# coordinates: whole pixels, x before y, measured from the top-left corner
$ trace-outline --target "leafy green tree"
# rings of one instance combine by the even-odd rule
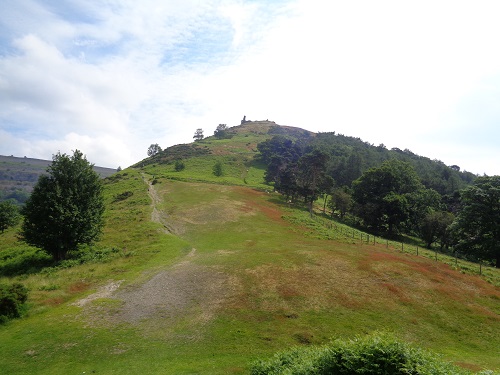
[[[345,216],[345,215],[350,209],[352,205],[352,199],[351,195],[342,189],[334,189],[331,195],[331,199],[329,203],[329,207],[332,211],[332,217],[334,212],[338,211],[342,220]]]
[[[362,218],[366,225],[379,230],[386,230],[390,233],[399,228],[409,217],[411,205],[414,199],[414,193],[424,188],[412,166],[408,163],[400,161],[396,159],[390,159],[377,168],[372,168],[365,172],[360,178],[353,182],[353,198],[357,205],[357,214]]]
[[[215,137],[219,139],[229,138],[228,137],[228,131],[227,133],[228,128],[226,124],[219,124],[214,132]]]
[[[196,142],[197,141],[203,140],[204,136],[203,131],[203,129],[199,128],[195,131],[193,138]]]
[[[17,207],[13,202],[9,201],[0,202],[0,229],[3,234],[4,230],[12,226],[14,226],[18,223],[20,218],[19,211]]]
[[[406,232],[415,235],[419,235],[422,223],[428,214],[435,211],[441,211],[443,208],[442,199],[438,192],[432,189],[422,188],[417,190],[409,195],[409,213],[405,228]]]
[[[461,200],[462,208],[453,224],[455,238],[457,242],[456,249],[463,253],[468,254],[480,259],[489,260],[496,260],[495,266],[500,269],[500,176],[483,176],[476,179],[472,185],[462,191],[461,196]]]
[[[103,188],[98,175],[80,151],[76,150],[72,156],[59,153],[53,157],[53,161],[47,170],[48,174],[40,177],[32,193],[23,210],[24,220],[22,227],[22,238],[29,244],[44,250],[58,260],[66,258],[68,252],[77,249],[80,244],[90,244],[99,238],[103,225],[104,200],[102,192]]]
[[[181,160],[176,160],[175,163],[174,167],[175,171],[179,172],[185,169],[185,165],[183,161]]]
[[[222,176],[224,172],[223,171],[223,166],[221,162],[219,161],[218,161],[214,164],[213,169],[213,174],[218,177]]]
[[[288,199],[290,198],[295,199],[299,192],[299,174],[300,176],[299,160],[303,154],[301,145],[281,135],[277,135],[266,141],[260,143],[256,146],[260,152],[260,157],[263,162],[267,164],[267,169],[264,176],[266,183],[274,183],[274,189],[284,195]]]
[[[449,234],[450,230],[449,228],[452,223],[454,219],[454,215],[452,213],[444,211],[433,211],[428,213],[422,221],[420,228],[420,234],[422,238],[426,243],[426,247],[430,248],[433,242],[439,241],[441,249],[449,242]]]
[[[358,178],[362,175],[362,156],[357,152],[353,150],[350,155],[346,158],[340,158],[334,166],[332,172],[331,172],[335,181],[338,186],[351,186],[352,182]]]
[[[147,155],[150,157],[155,155],[162,151],[162,149],[157,143],[155,144],[151,144],[148,149],[147,151]]]
[[[333,182],[326,174],[327,163],[329,159],[329,155],[321,150],[316,149],[306,154],[299,159],[298,167],[299,171],[298,178],[299,193],[303,196],[305,201],[309,204],[310,210],[312,214],[312,205],[319,195],[329,190]]]

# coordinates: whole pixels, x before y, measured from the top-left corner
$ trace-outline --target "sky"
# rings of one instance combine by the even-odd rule
[[[371,144],[404,149],[477,174],[500,175],[500,29],[498,1],[427,0],[411,1],[391,0],[106,0],[3,0],[0,15],[0,154],[48,159],[58,152],[70,154],[76,149],[82,151],[91,163],[109,168],[127,167],[145,158],[150,144],[158,143],[162,148],[192,142],[195,130],[202,127],[205,136],[212,135],[218,124],[239,125],[243,116],[250,120],[271,120],[279,124],[299,127],[315,132],[332,132],[360,138]]]

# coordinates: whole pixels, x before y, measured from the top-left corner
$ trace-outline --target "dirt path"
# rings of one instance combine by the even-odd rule
[[[142,177],[144,181],[148,186],[148,193],[151,199],[152,214],[151,215],[151,221],[161,224],[164,228],[163,233],[175,234],[175,230],[172,226],[168,224],[165,213],[159,210],[158,206],[162,203],[162,200],[158,194],[152,182],[148,180],[146,176],[142,173]]]
[[[102,287],[95,293],[73,304],[80,307],[91,325],[98,324],[110,325],[125,323],[138,325],[152,332],[171,332],[179,322],[186,321],[193,327],[193,335],[202,334],[195,326],[199,328],[212,319],[218,309],[235,292],[235,281],[219,267],[212,267],[195,264],[198,254],[194,248],[173,266],[151,275],[145,282],[121,286],[121,281],[112,281]],[[160,209],[163,200],[154,185],[143,175],[143,180],[147,184],[152,208],[151,221],[161,224],[164,228],[163,233],[177,234],[172,225],[167,222],[168,215]],[[98,302],[104,299],[117,301],[107,308]]]

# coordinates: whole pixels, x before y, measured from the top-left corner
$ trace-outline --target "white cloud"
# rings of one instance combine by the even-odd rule
[[[396,1],[355,1],[285,0],[273,2],[233,0],[148,1],[114,0],[108,2],[86,1],[49,5],[41,1],[21,0],[7,6],[0,18],[0,30],[5,30],[0,58],[0,133],[16,146],[0,144],[0,153],[26,153],[30,156],[47,157],[58,150],[87,149],[89,159],[97,164],[125,167],[142,159],[149,144],[158,142],[162,147],[191,141],[195,129],[201,127],[208,136],[219,123],[237,125],[244,114],[250,119],[267,119],[316,131],[334,131],[391,147],[408,148],[417,153],[452,164],[467,165],[474,172],[500,173],[499,167],[486,161],[500,158],[490,140],[500,135],[495,127],[500,115],[495,105],[499,90],[500,51],[495,47],[500,28],[495,18],[499,7],[496,2],[426,1],[411,3]],[[480,131],[487,136],[469,136]],[[462,152],[466,144],[469,154]]]

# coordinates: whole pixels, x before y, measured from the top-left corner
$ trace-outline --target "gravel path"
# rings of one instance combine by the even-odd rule
[[[235,291],[235,283],[220,268],[198,265],[193,261],[197,258],[196,250],[192,249],[179,263],[154,275],[145,282],[126,286],[120,288],[121,281],[110,282],[95,293],[75,303],[75,305],[82,307],[84,313],[91,324],[115,324],[124,323],[135,324],[144,323],[156,330],[162,330],[172,326],[181,321],[187,319],[190,324],[197,325],[206,323],[212,318],[218,309]],[[157,207],[162,201],[153,185],[143,177],[148,186],[153,208],[151,220],[161,224],[166,228],[165,232],[176,233],[166,224],[166,215]],[[118,301],[109,306],[91,303],[101,298],[105,298]]]
[[[180,316],[192,316],[192,319],[198,322],[206,322],[211,318],[227,295],[228,290],[224,290],[228,280],[225,274],[216,270],[196,265],[190,262],[184,262],[171,269],[160,272],[143,284],[130,286],[114,294],[114,298],[123,301],[123,306],[113,317],[118,320],[130,323],[137,323],[146,319],[165,319],[172,320]]]

